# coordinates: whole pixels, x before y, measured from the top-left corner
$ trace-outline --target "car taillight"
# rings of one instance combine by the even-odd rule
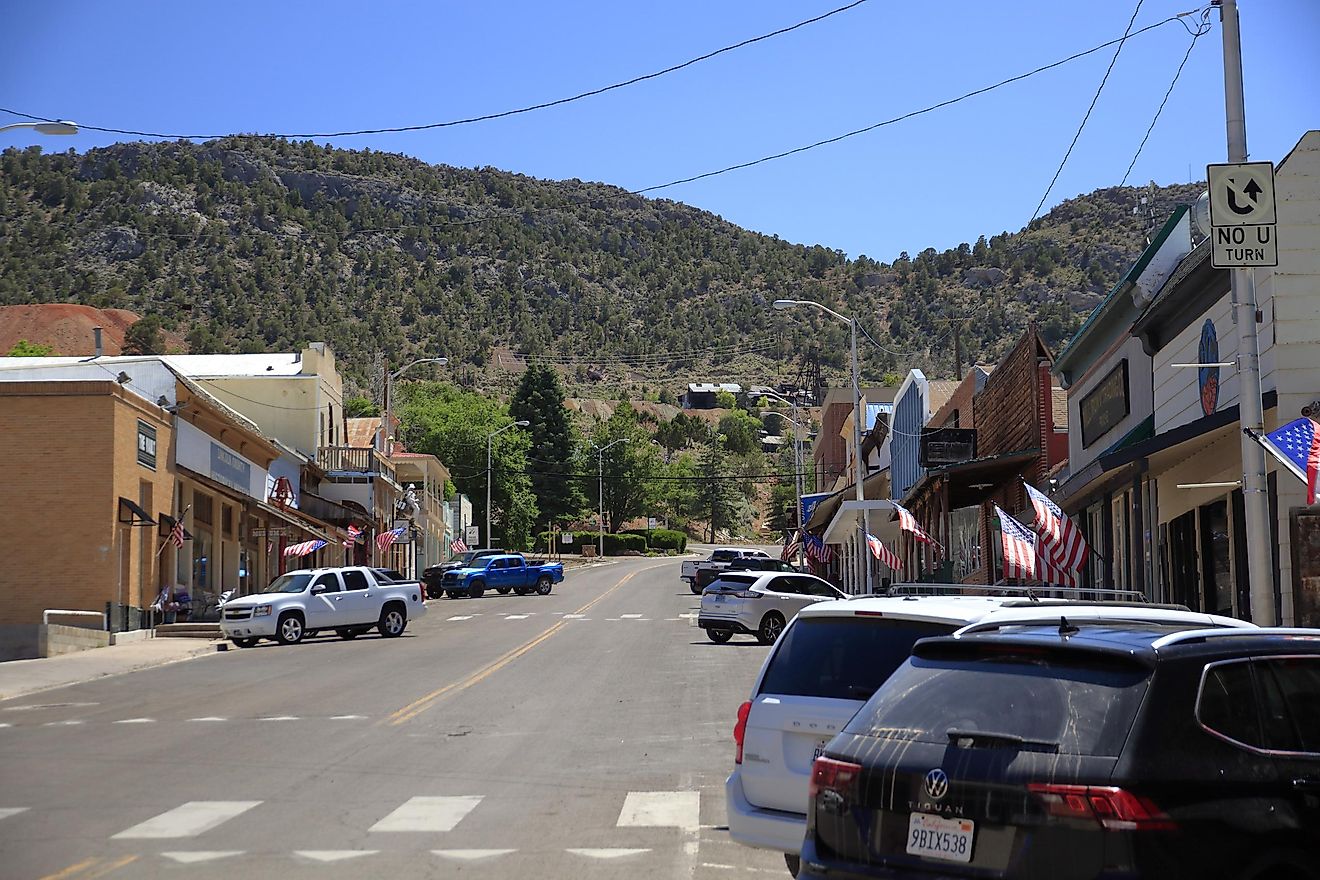
[[[741,764],[743,759],[743,751],[747,721],[753,703],[749,701],[742,703],[737,712],[737,720],[733,734],[736,747],[735,764]]]
[[[1174,830],[1177,824],[1151,800],[1118,787],[1041,783],[1031,783],[1026,788],[1041,800],[1049,815],[1064,818],[1094,821],[1107,830],[1120,831],[1151,830]]]
[[[833,791],[846,798],[855,788],[862,769],[861,765],[854,763],[841,761],[821,756],[814,759],[809,786],[809,798],[813,799],[823,791]]]
[[[760,598],[761,594],[750,590],[735,591],[731,595],[738,598],[745,599],[755,599]]]

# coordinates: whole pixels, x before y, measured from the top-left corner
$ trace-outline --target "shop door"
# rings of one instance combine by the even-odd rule
[[[1202,581],[1205,611],[1226,616],[1233,616],[1232,599],[1234,589],[1231,578],[1230,541],[1228,530],[1228,505],[1226,499],[1199,507],[1202,569]]]
[[[1290,515],[1291,535],[1293,608],[1294,625],[1300,627],[1320,627],[1320,508],[1293,508]]]
[[[1201,609],[1199,576],[1197,563],[1196,516],[1195,510],[1173,519],[1168,525],[1168,548],[1170,568],[1170,601],[1197,611]]]

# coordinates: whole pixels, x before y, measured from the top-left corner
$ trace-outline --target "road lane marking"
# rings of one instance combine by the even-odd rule
[[[365,719],[367,716],[352,714],[342,715],[331,716],[329,720],[358,720]]]
[[[113,835],[111,839],[160,839],[190,837],[206,832],[235,817],[259,805],[262,801],[191,801]]]
[[[578,620],[587,619],[584,614],[571,613],[569,614],[564,614],[562,619],[567,620],[573,619],[574,620]]]
[[[617,827],[677,827],[686,831],[697,831],[700,827],[700,793],[696,791],[659,791],[655,792],[628,792],[617,822]]]
[[[629,613],[631,614],[621,614],[619,619],[642,619],[644,615],[640,614]]]
[[[136,861],[140,857],[137,855],[127,855],[116,860],[93,867],[89,872],[81,875],[78,880],[95,880],[111,873]]]
[[[191,722],[222,722],[228,720],[227,718],[215,716],[208,716],[204,717],[198,717],[187,719]]]
[[[29,807],[17,807],[15,808],[0,808],[0,819],[4,819],[21,813],[27,811]]]
[[[526,619],[531,616],[528,614],[511,614],[505,616],[504,620],[517,620]]]
[[[155,723],[155,719],[149,718],[132,718],[130,719],[126,719],[118,720],[112,723],[119,724],[138,724]]]
[[[439,688],[423,696],[393,713],[385,720],[393,726],[405,723],[425,711],[446,695],[466,690],[528,652],[560,630],[566,622],[567,616],[523,645],[508,652],[490,664],[462,680]],[[582,614],[620,588],[637,574],[660,566],[648,566],[633,571],[623,577],[612,587],[577,610],[575,614]]]
[[[450,621],[463,621],[473,619],[474,615],[458,615],[456,616],[452,616],[447,619]]]
[[[10,723],[0,723],[0,728],[8,728],[12,726]]]
[[[650,852],[649,848],[628,849],[618,848],[612,849],[608,848],[596,849],[585,848],[581,849],[575,848],[569,848],[566,852],[591,858],[602,859],[616,859]]]
[[[97,857],[92,857],[69,866],[55,873],[43,876],[40,880],[66,880],[75,876],[84,870],[99,863],[100,859]]]
[[[462,861],[473,861],[500,856],[516,852],[516,849],[454,849],[450,850],[431,850],[434,855]]]
[[[375,855],[379,850],[342,850],[310,851],[294,851],[295,855],[326,863],[346,860],[366,855]]]
[[[64,720],[62,721],[57,721],[47,722],[41,726],[45,727],[72,726],[82,725],[84,722],[80,720]]]
[[[369,832],[449,832],[482,801],[483,796],[415,796],[383,818],[370,828]]]
[[[174,852],[161,852],[160,855],[181,864],[191,864],[220,859],[243,854],[244,851],[178,851]]]
[[[289,716],[286,715],[282,716],[271,716],[261,717],[256,720],[277,722],[299,720],[299,717],[295,716]]]

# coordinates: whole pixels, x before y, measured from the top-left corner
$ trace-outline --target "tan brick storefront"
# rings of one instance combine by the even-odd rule
[[[0,438],[4,439],[0,459],[0,491],[7,524],[0,532],[0,624],[37,624],[46,608],[105,611],[107,601],[140,607],[152,602],[162,582],[162,562],[168,575],[172,548],[159,557],[158,528],[118,524],[121,498],[132,501],[156,520],[171,509],[176,485],[169,458],[173,435],[168,415],[114,381],[0,382]],[[146,439],[140,461],[139,436]]]

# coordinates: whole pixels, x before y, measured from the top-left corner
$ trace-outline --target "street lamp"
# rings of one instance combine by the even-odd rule
[[[786,398],[774,392],[762,392],[763,396],[770,397],[789,404],[791,408],[792,416],[785,416],[781,413],[775,413],[780,417],[790,422],[794,427],[792,439],[794,456],[795,480],[795,489],[797,498],[795,520],[798,532],[798,566],[802,565],[802,535],[804,524],[801,519],[803,488],[803,464],[801,458],[801,450],[798,436],[801,426],[799,421],[796,400]]]
[[[491,492],[492,480],[492,442],[494,437],[514,427],[527,427],[531,423],[526,420],[521,420],[509,424],[489,434],[487,440],[487,472],[486,525],[486,548],[493,548],[491,537],[491,512],[492,496]]]
[[[603,559],[603,534],[604,530],[603,509],[603,455],[606,450],[619,443],[630,442],[631,438],[623,436],[602,447],[591,444],[598,453],[598,506],[599,528],[598,534],[599,556]]]
[[[0,125],[0,132],[25,128],[30,128],[41,134],[57,136],[63,136],[74,135],[78,133],[78,127],[76,123],[65,121],[57,121],[49,122],[44,121],[40,122],[22,122]]]
[[[816,301],[781,299],[773,301],[774,308],[782,310],[802,306],[815,308],[850,325],[851,375],[853,385],[855,476],[855,497],[858,502],[864,502],[864,486],[865,468],[862,446],[862,403],[857,350],[857,319],[840,314]],[[872,592],[871,568],[864,555],[867,548],[867,529],[865,509],[859,504],[858,517],[857,558],[864,572],[864,579],[867,593]]]
[[[382,452],[388,457],[392,452],[391,433],[393,429],[392,420],[392,401],[391,386],[394,380],[403,373],[415,366],[425,364],[446,365],[447,357],[430,357],[416,360],[387,375],[385,380],[383,392],[384,396],[384,422],[382,426]]]

